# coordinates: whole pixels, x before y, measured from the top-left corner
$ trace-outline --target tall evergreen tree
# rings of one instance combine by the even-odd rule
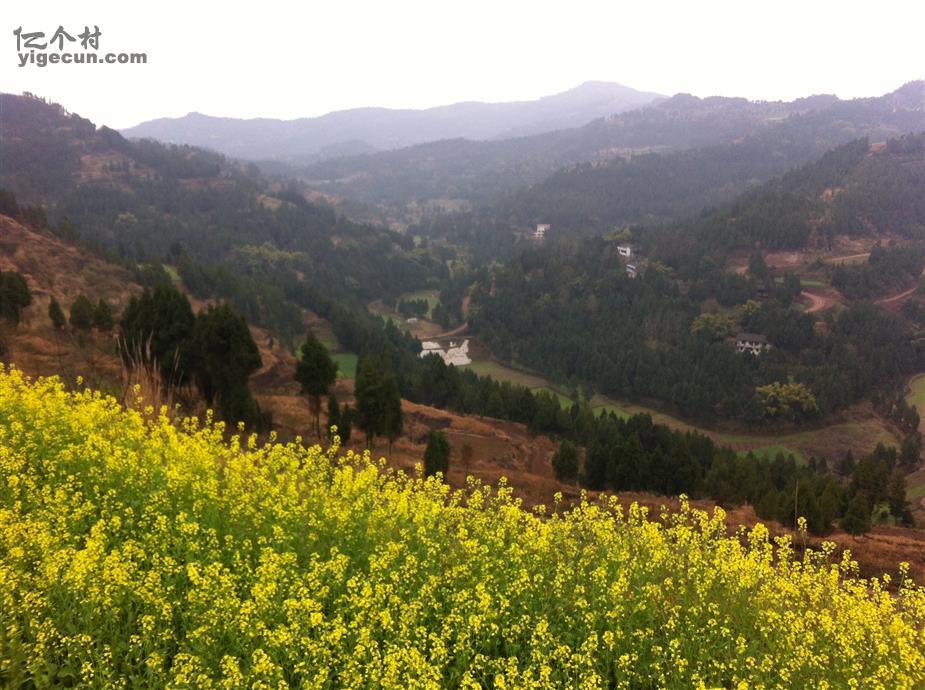
[[[563,441],[556,450],[552,460],[552,465],[557,477],[561,481],[573,481],[577,478],[579,469],[579,458],[578,451],[574,444],[568,441]]]
[[[140,358],[145,360],[149,358],[157,365],[165,385],[180,385],[186,383],[191,373],[191,358],[196,320],[187,297],[171,285],[160,285],[153,290],[147,290],[139,297],[132,297],[121,317],[120,326],[121,333],[120,345],[123,358],[130,367]]]
[[[344,445],[348,444],[351,438],[352,432],[353,421],[355,413],[353,408],[349,405],[345,405],[341,411],[340,418],[340,423],[338,429],[338,435],[340,436],[341,442]]]
[[[55,330],[62,330],[66,322],[66,317],[59,303],[55,297],[51,295],[48,311],[49,317]]]
[[[99,331],[106,333],[112,330],[114,326],[114,318],[112,310],[108,303],[101,298],[98,302],[94,310],[93,317],[93,327]]]
[[[70,311],[70,323],[72,327],[80,331],[89,331],[93,324],[94,311],[94,307],[92,303],[85,295],[81,294],[75,300],[71,306]]]
[[[388,438],[389,444],[389,456],[391,457],[392,446],[395,440],[400,437],[403,429],[403,413],[401,403],[401,397],[396,377],[392,373],[385,377],[382,387],[383,406],[382,434]]]
[[[301,384],[301,392],[309,396],[310,404],[315,420],[315,433],[320,439],[320,408],[322,396],[327,395],[329,387],[335,382],[337,373],[337,364],[331,358],[323,344],[318,340],[314,333],[309,332],[300,350],[300,355],[295,374],[295,379]]]
[[[197,386],[209,405],[217,402],[223,419],[230,423],[241,421],[250,424],[257,423],[258,408],[251,394],[248,383],[249,376],[262,365],[260,353],[245,321],[225,303],[198,314],[195,327],[193,367]]]
[[[12,325],[17,326],[21,320],[22,310],[30,305],[32,300],[31,294],[26,281],[22,275],[16,272],[0,272],[0,317]]]
[[[442,473],[445,479],[448,472],[451,447],[448,439],[445,433],[437,430],[430,430],[428,434],[427,444],[424,455],[424,471],[426,476],[432,476],[438,473]]]
[[[869,504],[863,493],[857,492],[854,496],[849,504],[846,512],[841,521],[841,526],[844,531],[856,536],[868,532],[871,526],[871,517]]]
[[[356,424],[365,434],[367,448],[371,448],[375,437],[380,435],[385,414],[382,373],[374,363],[371,357],[365,356],[359,360],[355,385],[356,411]]]

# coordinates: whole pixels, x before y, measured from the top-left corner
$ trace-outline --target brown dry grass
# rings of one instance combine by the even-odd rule
[[[9,359],[32,376],[59,374],[72,385],[80,375],[87,384],[119,396],[137,381],[126,381],[114,337],[94,333],[81,335],[53,330],[47,316],[47,296],[54,292],[65,307],[81,292],[93,298],[101,296],[121,304],[140,289],[124,270],[89,257],[76,247],[28,229],[8,219],[0,218],[0,269],[22,271],[37,297],[20,328],[6,335],[11,348]],[[404,401],[405,433],[394,443],[389,464],[412,472],[422,458],[428,429],[445,430],[453,447],[448,483],[463,488],[467,478],[458,453],[465,442],[473,448],[473,456],[467,473],[492,484],[504,477],[527,506],[553,503],[553,496],[560,491],[567,502],[580,498],[577,486],[557,482],[550,463],[555,446],[551,438],[531,436],[523,425],[488,418],[468,417]],[[296,359],[260,329],[252,329],[263,359],[263,366],[250,381],[261,406],[271,410],[281,439],[304,435],[307,442],[314,442],[309,406],[292,377]],[[909,561],[911,574],[920,582],[925,582],[925,531],[877,526],[869,536],[858,539],[836,532],[830,539],[851,550],[866,575],[896,572],[899,561]],[[866,445],[887,433],[878,419],[872,419],[868,409],[857,408],[830,429],[831,433],[796,432],[787,439],[807,453],[831,455],[833,447]],[[626,503],[635,501],[650,508],[652,515],[677,508],[678,499],[641,493],[620,493],[619,498]],[[737,525],[753,525],[757,520],[750,506],[730,510],[727,521],[732,532]],[[341,378],[334,389],[341,403],[353,402],[351,380]],[[318,315],[305,315],[314,330],[330,328]],[[148,391],[151,402],[171,402],[153,387]],[[185,401],[187,411],[202,412],[201,407],[191,395]],[[374,455],[387,455],[388,445],[380,439],[373,449]],[[349,447],[363,450],[359,432]],[[713,509],[710,501],[695,501],[697,508]],[[719,434],[720,441],[736,442],[734,435]],[[772,523],[772,532],[781,533],[788,531]],[[819,545],[820,539],[809,539],[809,545]]]
[[[6,216],[0,216],[0,270],[17,271],[24,275],[32,293],[34,304],[27,316],[36,315],[43,306],[47,310],[48,300],[53,293],[66,311],[72,301],[80,294],[85,294],[93,300],[103,297],[112,304],[121,304],[127,301],[128,297],[141,291],[140,287],[134,283],[131,274],[123,268],[88,255],[85,251],[48,233],[34,230]]]

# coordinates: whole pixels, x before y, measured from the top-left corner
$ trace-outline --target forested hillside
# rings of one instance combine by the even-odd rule
[[[787,122],[736,141],[672,154],[648,154],[596,163],[585,163],[558,172],[538,184],[498,204],[496,212],[520,225],[529,226],[541,221],[552,224],[560,233],[604,233],[612,228],[643,223],[652,224],[688,215],[729,200],[734,195],[816,157],[843,142],[846,132],[816,115],[789,118]],[[882,213],[900,214],[886,223],[886,218],[868,220],[887,233],[891,224],[910,220],[900,216],[910,211],[911,195],[921,181],[921,140],[907,140],[902,143],[893,141],[888,155],[874,158],[870,165],[856,172],[866,197],[859,199],[856,191],[839,197],[834,223],[844,222],[852,204],[878,204]],[[808,186],[807,176],[815,177],[812,191],[822,194],[828,179],[839,177],[839,165],[851,167],[867,155],[861,144],[825,156],[819,165],[805,169],[801,177],[786,177],[781,191]],[[925,117],[920,118],[918,129],[925,130]],[[860,220],[854,219],[854,227],[842,231],[856,231]]]
[[[705,160],[717,159],[707,167],[708,188],[716,198],[730,199],[752,178],[763,180],[816,157],[834,146],[867,134],[876,141],[923,128],[923,84],[916,81],[882,97],[842,101],[834,97],[821,96],[789,102],[754,102],[733,98],[698,98],[682,94],[652,106],[594,121],[585,127],[514,139],[480,142],[456,139],[370,155],[343,158],[291,170],[319,190],[367,202],[402,206],[412,201],[449,198],[484,203],[539,182],[563,166],[595,160],[606,166],[603,171],[580,169],[524,198],[519,210],[527,212],[519,220],[530,223],[535,211],[544,211],[565,203],[570,209],[600,188],[601,178],[613,177],[618,183],[626,175],[623,160],[652,152],[660,153],[729,144],[747,138],[738,148],[708,150]],[[690,180],[691,167],[677,173],[688,179],[676,188],[671,178],[658,180],[677,192],[692,194],[691,185],[704,185],[705,180]],[[715,169],[723,158],[740,158],[733,177]],[[601,214],[600,200],[574,222]],[[534,210],[531,201],[543,196],[552,188],[554,197]],[[631,206],[619,213],[619,220],[639,221],[641,217],[628,218]],[[660,200],[664,213],[672,208],[668,194]],[[694,202],[683,209],[690,213],[705,204]],[[640,175],[647,175],[647,161],[640,162]],[[620,195],[633,189],[617,187],[612,194]]]
[[[539,370],[559,382],[584,385],[611,396],[660,399],[686,415],[703,418],[732,417],[755,422],[780,416],[803,420],[834,411],[879,389],[889,389],[925,365],[915,299],[896,314],[886,314],[872,304],[854,303],[827,318],[825,329],[815,328],[816,318],[799,309],[800,278],[784,273],[773,276],[761,258],[761,248],[802,247],[812,239],[821,245],[834,233],[882,233],[919,241],[911,245],[875,249],[865,267],[838,268],[832,284],[845,285],[848,298],[876,296],[889,288],[910,288],[917,282],[925,263],[921,242],[925,228],[921,191],[925,186],[925,135],[916,135],[889,142],[872,153],[865,140],[842,146],[818,160],[740,197],[736,201],[683,222],[650,230],[636,228],[631,235],[648,266],[642,278],[630,278],[616,247],[627,238],[562,239],[525,250],[478,287],[473,296],[472,324],[498,357]],[[782,409],[770,408],[760,391],[793,379],[810,396]],[[740,330],[765,335],[772,348],[759,356],[737,353],[730,341]],[[746,273],[731,274],[725,268],[729,253],[738,248],[756,253]],[[880,189],[889,190],[890,206],[881,205]]]
[[[130,142],[112,130],[100,128],[56,105],[30,97],[2,95],[4,135],[0,143],[0,184],[14,191],[21,201],[44,203],[49,218],[38,220],[63,237],[76,238],[105,257],[135,271],[140,282],[147,285],[170,281],[161,264],[173,263],[195,296],[227,298],[252,323],[268,327],[291,339],[304,328],[296,299],[290,292],[305,283],[355,303],[417,289],[446,275],[445,263],[425,250],[417,251],[410,239],[385,229],[352,223],[325,207],[311,204],[295,188],[272,187],[253,167],[245,167],[202,149],[165,145],[150,141]]]
[[[736,200],[677,223],[637,233],[641,242],[651,248],[653,255],[675,267],[686,277],[693,278],[697,263],[691,259],[708,256],[721,262],[726,254],[735,248],[796,249],[808,246],[824,249],[836,235],[883,237],[921,240],[925,235],[925,202],[920,191],[925,187],[925,133],[917,133],[871,146],[866,138],[836,148],[814,161],[739,196]]]

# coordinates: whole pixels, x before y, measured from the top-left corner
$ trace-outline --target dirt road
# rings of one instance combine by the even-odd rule
[[[870,252],[856,254],[843,256],[829,257],[825,258],[824,261],[831,264],[844,263],[858,263],[862,260],[866,259],[870,256]]]
[[[801,292],[801,296],[810,300],[811,304],[805,311],[805,313],[816,313],[827,309],[833,306],[837,302],[833,297],[803,290]]]
[[[464,321],[462,324],[451,330],[446,332],[427,337],[427,339],[435,339],[448,338],[464,334],[468,327],[468,322]],[[467,295],[463,298],[461,307],[464,319],[468,316],[470,301],[470,296]]]
[[[916,291],[918,286],[916,285],[898,294],[878,300],[875,303],[882,305],[888,305],[902,300],[911,295]]]

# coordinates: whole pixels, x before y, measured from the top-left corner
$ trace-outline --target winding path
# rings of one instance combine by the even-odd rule
[[[433,340],[449,338],[464,334],[468,327],[468,322],[463,322],[462,324],[451,330],[446,332],[423,338],[425,340]]]
[[[824,262],[829,263],[835,263],[850,262],[856,260],[866,259],[870,256],[870,252],[864,252],[866,253],[861,253],[850,255],[831,257],[824,258]]]
[[[885,305],[900,301],[910,296],[919,288],[917,284],[895,295],[877,300],[875,304]]]
[[[810,300],[811,304],[805,311],[807,314],[819,312],[829,308],[835,304],[834,298],[833,298],[804,290],[801,292],[801,296]]]

